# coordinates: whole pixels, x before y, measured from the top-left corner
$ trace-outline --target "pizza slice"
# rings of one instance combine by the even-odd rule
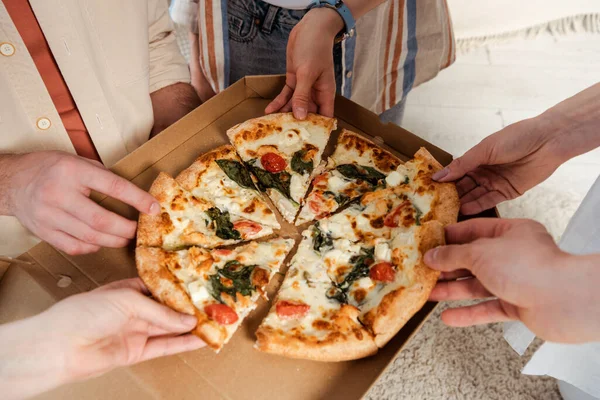
[[[278,238],[267,242],[251,242],[233,249],[221,249],[209,250],[197,247],[172,252],[158,248],[137,247],[136,252],[136,263],[139,275],[155,298],[164,304],[180,312],[196,316],[199,322],[193,332],[217,352],[228,342],[244,319],[256,307],[259,296],[266,297],[265,288],[273,276],[279,269],[294,244],[293,239]]]
[[[140,214],[138,226],[137,246],[160,247],[169,250],[195,245],[208,248],[232,244],[273,234],[273,228],[237,215],[231,214],[226,209],[222,209],[207,199],[195,196],[181,187],[175,180],[165,173],[160,173],[150,188],[149,193],[156,198],[161,207],[161,213],[156,216]]]
[[[388,182],[387,187],[367,193],[359,200],[338,213],[318,221],[317,226],[322,235],[335,239],[344,238],[354,241],[371,242],[379,238],[390,240],[395,227],[403,227],[418,226],[429,220],[437,220],[444,226],[456,221],[460,204],[455,185],[451,183],[439,183],[432,180],[431,176],[442,167],[430,154],[426,149],[422,148],[415,154],[415,158],[404,164],[398,166],[396,170],[390,172],[386,178]]]
[[[316,175],[312,182],[311,190],[307,196],[297,219],[296,225],[301,225],[315,219],[319,220],[333,213],[339,208],[349,203],[366,193],[385,186],[387,176],[402,164],[398,158],[361,135],[344,129],[339,136],[335,151],[329,158],[321,173]]]
[[[249,173],[237,155],[234,148],[230,145],[225,145],[202,155],[189,167],[177,176],[176,181],[186,190],[196,197],[207,199],[212,202],[221,210],[226,211],[233,215],[246,219],[249,223],[243,224],[238,224],[238,230],[250,231],[259,229],[263,226],[268,226],[279,230],[280,226],[274,213],[262,197]]]
[[[336,129],[336,120],[310,113],[306,120],[301,121],[294,118],[292,113],[279,113],[249,120],[233,127],[227,131],[228,137],[244,162],[257,179],[259,189],[266,192],[287,222],[293,222],[298,212],[301,203],[308,189],[311,176],[315,168],[320,162],[323,151],[328,141],[331,131]]]
[[[321,361],[340,361],[361,358],[375,353],[377,349],[372,334],[360,324],[358,317],[360,312],[357,307],[342,303],[328,295],[332,283],[323,264],[323,257],[315,248],[312,228],[303,233],[304,238],[291,262],[286,276],[267,316],[262,322],[256,333],[257,340],[255,347],[262,351],[294,358],[300,358]]]

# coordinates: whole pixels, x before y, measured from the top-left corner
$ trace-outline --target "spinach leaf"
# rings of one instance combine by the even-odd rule
[[[217,270],[217,273],[210,276],[209,280],[211,284],[211,295],[220,302],[224,303],[220,294],[225,293],[237,301],[236,293],[239,293],[245,296],[249,296],[256,287],[252,285],[251,276],[256,266],[256,265],[243,266],[238,260],[233,260],[226,263],[224,268]],[[223,277],[231,281],[231,285],[225,285],[220,278]]]
[[[347,204],[353,200],[349,197],[341,193],[335,194],[334,192],[330,191],[326,191],[322,194],[332,197],[333,197],[338,204],[339,208]]]
[[[404,182],[403,180],[403,184],[409,184],[410,179],[408,178],[410,177],[406,176]]]
[[[295,152],[291,162],[291,166],[292,170],[302,175],[306,172],[312,173],[313,169],[313,159],[309,160],[308,162],[304,161],[304,157],[306,156],[307,150],[300,150]]]
[[[250,175],[242,163],[233,160],[223,159],[221,160],[216,160],[216,162],[221,169],[222,169],[227,176],[239,185],[245,188],[256,190],[254,183]]]
[[[333,247],[333,241],[330,235],[322,232],[319,227],[319,222],[316,222],[314,226],[316,228],[317,234],[314,238],[313,243],[313,248],[318,254],[322,251]]]
[[[291,176],[288,172],[284,171],[273,173],[267,171],[254,165],[257,160],[250,160],[247,164],[252,173],[256,176],[259,182],[259,189],[264,192],[266,189],[271,188],[278,191],[287,198],[297,204],[291,197],[290,190]]]
[[[352,284],[358,279],[369,276],[370,268],[374,261],[374,248],[369,249],[361,248],[361,254],[351,258],[350,261],[354,265],[351,271],[346,276],[343,281],[339,283],[333,282],[331,288],[326,292],[326,297],[330,299],[334,299],[341,303],[348,303],[348,292]]]
[[[216,234],[219,238],[226,239],[233,239],[237,240],[241,239],[241,235],[239,231],[235,230],[233,225],[230,220],[230,216],[228,211],[223,212],[216,207],[212,207],[206,211],[206,213],[216,225]]]
[[[377,186],[381,180],[385,180],[386,176],[382,173],[371,167],[352,164],[343,164],[336,167],[336,170],[349,179],[360,179],[366,181],[372,185]]]
[[[419,226],[421,225],[421,220],[420,220],[423,215],[423,212],[413,204],[412,203],[414,210],[415,208],[415,217],[416,225]]]

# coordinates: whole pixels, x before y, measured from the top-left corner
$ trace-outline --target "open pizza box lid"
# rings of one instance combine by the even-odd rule
[[[239,330],[218,355],[209,348],[150,361],[131,367],[119,369],[101,377],[62,387],[38,397],[44,399],[142,399],[151,398],[174,399],[333,399],[362,399],[372,385],[420,327],[436,305],[428,302],[391,341],[373,357],[350,362],[326,363],[290,359],[262,353],[253,348],[254,332],[268,309],[268,303],[261,299],[258,307],[241,326]],[[278,94],[284,83],[283,77],[247,77],[228,88],[116,164],[113,171],[147,190],[161,170],[174,176],[191,164],[197,156],[227,142],[226,130],[236,124],[261,115],[269,100]],[[9,265],[0,261],[0,324],[39,313],[61,299],[113,281],[137,276],[135,265],[133,245],[124,249],[104,249],[95,254],[73,257],[60,253],[43,242],[19,257],[19,261]],[[404,160],[409,159],[422,145],[444,165],[451,161],[451,155],[396,125],[382,125],[375,114],[342,97],[337,97],[335,113],[340,127],[368,135],[392,150]],[[137,218],[135,211],[112,199],[96,196],[105,207],[133,219]],[[298,237],[294,228],[287,224],[282,228],[285,235]],[[276,289],[281,279],[273,279],[271,293]],[[330,142],[329,155],[337,139],[336,133]]]

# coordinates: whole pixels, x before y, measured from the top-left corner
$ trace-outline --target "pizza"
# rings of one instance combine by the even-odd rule
[[[328,141],[331,131],[336,128],[336,120],[314,114],[309,114],[306,120],[301,121],[294,118],[292,113],[279,113],[249,120],[233,127],[227,131],[228,137],[244,162],[257,179],[259,189],[266,192],[286,221],[293,223],[309,186],[311,176],[319,163],[324,149]]]
[[[301,225],[316,219],[321,219],[327,216],[366,193],[372,191],[378,187],[386,187],[386,177],[401,165],[401,161],[395,156],[364,137],[348,130],[343,129],[339,137],[335,151],[328,159],[327,163],[321,168],[321,172],[313,179],[311,189],[306,198],[296,221],[296,225]]]
[[[334,215],[323,219],[304,231],[302,241],[267,317],[258,328],[256,347],[260,350],[290,357],[305,358],[321,361],[339,361],[360,358],[374,353],[388,342],[425,303],[440,274],[424,265],[422,257],[429,249],[444,244],[444,226],[457,220],[459,201],[454,185],[434,182],[430,176],[442,167],[425,149],[421,149],[412,161],[390,172],[400,175],[399,183],[367,193],[356,203]]]
[[[312,114],[304,121],[295,120],[290,112],[249,120],[226,131],[232,145],[224,145],[200,156],[174,179],[166,173],[159,174],[149,190],[162,207],[158,216],[141,215],[139,219],[136,258],[138,273],[157,300],[178,311],[197,316],[199,325],[192,331],[217,352],[223,347],[265,294],[266,287],[294,247],[295,240],[280,237],[278,216],[262,193],[267,194],[285,221],[298,225],[313,222],[306,227],[268,314],[257,330],[255,347],[260,351],[289,357],[325,361],[339,361],[361,358],[375,353],[390,340],[425,303],[440,274],[424,265],[423,256],[429,249],[444,244],[444,227],[457,221],[459,200],[455,184],[434,182],[431,175],[443,168],[425,148],[419,149],[412,160],[402,163],[397,157],[360,135],[343,129],[333,154],[324,163],[319,162],[337,120]]]
[[[216,207],[233,215],[246,219],[248,223],[238,223],[237,228],[240,232],[258,230],[261,226],[266,226],[276,229],[280,228],[277,217],[265,201],[258,190],[253,179],[231,145],[225,145],[202,155],[189,167],[183,171],[176,177],[176,181],[186,190],[196,197],[210,200]],[[249,221],[260,221],[259,225]]]
[[[270,280],[280,267],[294,243],[293,239],[278,239],[262,242],[251,242],[233,249],[216,249],[210,250],[198,247],[191,247],[185,250],[171,251],[156,247],[137,247],[136,252],[136,263],[139,274],[154,297],[174,310],[196,316],[199,322],[193,332],[212,348],[218,351],[227,343],[245,318],[256,306],[259,296],[266,298],[265,289]]]
[[[233,244],[270,235],[273,233],[273,226],[266,225],[259,220],[251,220],[243,216],[231,213],[224,207],[220,207],[207,198],[197,196],[187,191],[166,173],[160,173],[150,188],[149,193],[155,197],[161,206],[161,211],[159,215],[153,216],[146,214],[140,214],[138,226],[137,241],[137,246],[154,247],[160,247],[171,250],[193,245],[208,248]]]

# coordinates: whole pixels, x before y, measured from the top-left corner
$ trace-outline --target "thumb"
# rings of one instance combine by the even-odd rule
[[[481,165],[489,164],[492,162],[487,155],[489,154],[487,142],[483,141],[469,150],[462,156],[454,160],[447,166],[443,169],[433,174],[432,178],[439,182],[446,182],[455,181],[461,178],[469,172],[474,170]]]
[[[297,80],[292,100],[292,110],[295,118],[302,120],[306,119],[311,99],[312,88],[317,78],[308,73],[297,72]]]

